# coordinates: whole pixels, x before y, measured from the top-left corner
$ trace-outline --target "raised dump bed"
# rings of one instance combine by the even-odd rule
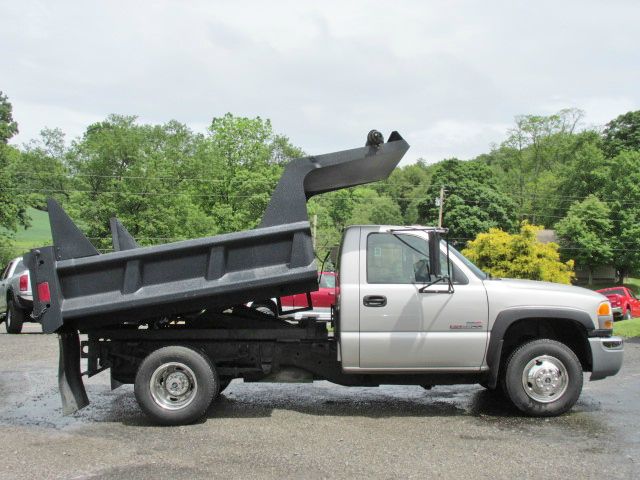
[[[218,311],[254,300],[317,291],[317,270],[306,206],[306,201],[314,195],[387,178],[410,146],[394,131],[385,144],[380,132],[371,131],[365,147],[293,160],[287,165],[258,227],[251,230],[148,247],[139,247],[119,221],[111,219],[114,252],[101,255],[54,200],[48,202],[53,245],[32,250],[25,258],[30,271],[34,297],[34,317],[39,318],[46,333],[75,330],[87,331],[109,325],[177,317],[204,310]]]

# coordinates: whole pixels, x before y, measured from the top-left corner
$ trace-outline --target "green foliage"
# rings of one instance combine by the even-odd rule
[[[616,335],[628,338],[640,337],[640,318],[635,318],[635,319],[619,321],[614,324],[613,334]]]
[[[572,260],[561,262],[557,244],[553,243],[544,244],[538,241],[536,234],[543,227],[531,225],[525,222],[521,225],[519,233],[511,234],[496,228],[492,228],[486,233],[481,233],[461,252],[468,258],[481,268],[496,277],[516,278],[538,280],[569,284],[574,277]]]
[[[269,120],[225,115],[214,119],[205,134],[197,134],[176,120],[160,125],[141,125],[135,118],[115,115],[88,127],[84,135],[67,145],[60,130],[47,130],[20,150],[6,144],[17,131],[9,101],[0,92],[0,242],[12,242],[13,234],[29,222],[28,206],[43,209],[47,196],[59,199],[99,247],[110,248],[109,216],[117,215],[142,245],[253,228],[258,224],[286,162],[305,154],[284,136],[274,133]],[[458,244],[492,229],[513,233],[522,219],[552,228],[557,224],[563,234],[564,256],[584,263],[611,261],[622,275],[640,267],[640,153],[638,143],[640,112],[628,112],[609,123],[603,134],[592,130],[577,131],[583,114],[578,110],[564,110],[549,116],[530,115],[517,117],[504,142],[473,161],[447,160],[434,164],[418,163],[396,169],[386,181],[316,196],[307,204],[311,218],[318,218],[315,227],[318,256],[339,244],[342,229],[349,224],[438,224],[438,207],[434,204],[442,185],[448,190],[444,205],[444,226],[451,229],[450,235]],[[542,268],[519,259],[516,274],[530,276]]]
[[[112,115],[102,122],[89,126],[82,138],[74,142],[62,161],[54,164],[60,169],[70,168],[73,179],[65,201],[70,212],[100,248],[109,248],[110,238],[108,219],[116,214],[140,244],[153,244],[252,228],[259,222],[282,171],[282,164],[303,153],[290,144],[287,138],[273,134],[269,121],[227,115],[214,119],[207,135],[198,135],[179,122],[171,121],[163,125],[141,125],[132,117]],[[43,155],[40,149],[33,149],[40,161],[53,161],[52,155]]]
[[[51,197],[62,202],[69,198],[69,191],[71,187],[70,172],[67,166],[69,152],[64,140],[64,133],[58,129],[45,129],[40,132],[40,137],[31,141],[25,145],[15,163],[15,180],[22,190],[26,192],[28,204],[40,210],[46,210],[46,199]]]
[[[387,180],[373,184],[371,187],[375,189],[381,194],[387,195],[391,200],[397,203],[403,220],[401,221],[396,219],[395,223],[414,224],[418,222],[418,205],[424,198],[424,192],[430,183],[433,172],[433,168],[429,167],[424,161],[419,160],[416,164],[410,165],[400,168],[395,169]]]
[[[592,271],[595,266],[607,263],[613,258],[611,235],[613,224],[610,218],[610,210],[606,204],[601,201],[593,194],[582,201],[573,203],[567,214],[556,226],[556,231],[560,238],[560,242],[567,255],[589,268],[589,284],[592,284]]]
[[[15,253],[12,246],[14,234],[20,226],[28,226],[27,203],[21,189],[17,188],[15,174],[16,165],[21,153],[15,148],[7,144],[10,138],[18,133],[18,127],[12,116],[12,106],[5,95],[0,90],[0,263],[5,264]]]
[[[7,97],[1,90],[0,92],[0,143],[7,144],[10,139],[18,133],[18,125],[16,121],[14,121],[12,113],[12,106]]]
[[[640,268],[640,151],[623,151],[607,162],[611,173],[600,189],[600,196],[606,199],[611,212],[611,220],[613,224],[611,235],[613,254],[613,264],[620,273],[620,281],[629,273]]]
[[[447,193],[442,225],[450,229],[450,236],[454,239],[466,240],[492,228],[499,228],[509,231],[513,230],[517,223],[515,213],[515,204],[500,188],[492,176],[491,169],[482,161],[463,161],[452,159],[438,163],[433,167],[431,184],[424,190],[422,202],[417,207],[420,222],[427,225],[437,224],[439,210],[434,201],[439,195],[441,186],[445,186]]]
[[[628,112],[615,118],[607,124],[603,132],[603,148],[607,156],[614,157],[623,151],[633,150],[636,151],[640,150],[640,110]]]

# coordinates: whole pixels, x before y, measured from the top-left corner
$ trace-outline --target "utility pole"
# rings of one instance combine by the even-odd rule
[[[439,214],[438,227],[440,228],[442,227],[443,219],[443,210],[445,195],[446,190],[445,189],[443,185],[440,190],[440,195],[439,199],[436,199],[436,202],[439,207]]]

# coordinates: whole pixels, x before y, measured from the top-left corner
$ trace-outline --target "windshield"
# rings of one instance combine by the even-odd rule
[[[487,279],[490,276],[484,272],[469,260],[465,257],[457,250],[453,246],[449,245],[449,250],[451,254],[464,263],[464,265],[468,268],[479,278],[483,280]]]
[[[600,292],[604,294],[605,295],[616,295],[625,296],[625,292],[621,289],[607,289],[609,290],[604,290]]]

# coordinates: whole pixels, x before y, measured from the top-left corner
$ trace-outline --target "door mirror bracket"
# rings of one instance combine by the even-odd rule
[[[446,275],[437,278],[434,280],[426,284],[419,288],[419,293],[435,293],[454,294],[455,290],[450,276]],[[429,286],[430,287],[440,282],[445,282],[447,285],[447,290],[429,290]]]

